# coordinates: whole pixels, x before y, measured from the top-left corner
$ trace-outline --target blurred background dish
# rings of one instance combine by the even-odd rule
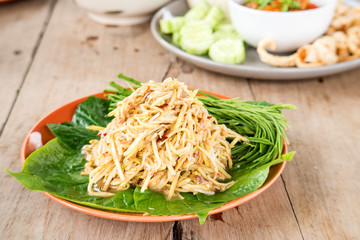
[[[164,4],[172,0],[138,0],[134,1],[122,0],[108,0],[104,1],[100,0],[74,0],[78,5],[88,11],[88,16],[95,21],[103,24],[114,25],[133,25],[143,23],[147,21],[151,18],[153,12],[160,8]]]
[[[254,47],[257,47],[259,41],[265,38],[270,38],[274,40],[277,47],[275,52],[290,52],[307,43],[311,42],[323,34],[324,34],[328,27],[334,14],[337,0],[312,0],[311,2],[318,6],[317,8],[308,10],[285,12],[277,12],[252,9],[243,5],[246,0],[228,0],[230,16],[232,23],[239,34],[245,41]]]
[[[269,80],[283,80],[304,79],[320,77],[334,74],[360,67],[360,58],[348,61],[325,66],[303,68],[287,67],[273,67],[261,61],[255,49],[251,47],[246,48],[246,60],[241,64],[227,64],[216,62],[204,55],[199,56],[188,53],[173,44],[172,38],[170,35],[161,33],[159,23],[160,20],[164,18],[169,18],[177,16],[181,16],[189,10],[188,5],[185,0],[178,0],[170,3],[159,10],[154,16],[151,23],[151,31],[156,41],[163,47],[177,56],[197,66],[211,71],[228,75],[250,78]]]
[[[229,17],[228,3],[227,0],[207,0],[207,2],[213,6],[216,6],[220,8],[225,14],[226,18],[230,18]],[[201,3],[204,0],[187,0],[187,3],[190,8],[191,8]]]

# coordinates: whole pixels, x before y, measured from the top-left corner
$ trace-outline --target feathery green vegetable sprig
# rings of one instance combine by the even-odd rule
[[[251,2],[256,3],[258,9],[263,9],[268,6],[270,5],[274,5],[283,11],[295,10],[301,8],[301,4],[300,1],[294,0],[276,0],[278,1],[270,0],[246,0],[246,3],[250,3]]]

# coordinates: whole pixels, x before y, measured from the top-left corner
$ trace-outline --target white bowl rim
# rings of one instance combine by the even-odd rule
[[[337,0],[328,0],[322,5],[317,7],[317,8],[305,10],[295,11],[288,11],[284,12],[280,11],[266,11],[258,9],[255,9],[244,6],[241,4],[236,0],[228,0],[228,2],[231,2],[235,4],[239,8],[243,11],[249,11],[247,12],[256,14],[257,13],[269,16],[284,16],[288,17],[290,15],[294,15],[292,16],[299,15],[315,14],[330,6],[331,6],[333,3],[335,7],[336,5]]]

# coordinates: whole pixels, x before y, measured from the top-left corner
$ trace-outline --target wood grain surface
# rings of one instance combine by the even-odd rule
[[[357,172],[360,167],[360,113],[359,108],[360,96],[359,69],[324,78],[294,81],[259,81],[225,76],[200,69],[173,56],[160,47],[151,36],[148,23],[132,27],[117,27],[100,25],[88,19],[85,12],[71,0],[55,1],[30,0],[0,5],[0,90],[1,102],[0,123],[3,127],[0,133],[0,172],[2,199],[0,203],[0,227],[1,239],[309,239],[360,239],[360,176]],[[161,81],[167,77],[177,77],[189,86],[247,100],[267,100],[274,103],[291,103],[299,108],[295,111],[283,111],[291,126],[287,133],[291,143],[289,149],[298,151],[294,160],[287,165],[280,179],[264,193],[249,202],[220,214],[209,217],[204,225],[200,225],[196,219],[178,222],[158,223],[133,223],[102,219],[77,212],[57,204],[40,193],[29,191],[3,170],[21,171],[19,156],[21,143],[26,134],[37,121],[55,108],[80,97],[102,91],[120,72],[142,81],[154,80]]]
[[[0,4],[0,79],[1,84],[0,91],[1,100],[0,103],[0,135],[12,108],[15,100],[21,88],[41,39],[41,37],[52,10],[52,5],[50,1],[40,0],[36,1],[26,1]]]
[[[297,150],[296,160],[289,164],[283,175],[291,201],[305,239],[360,239],[360,209],[355,206],[360,206],[360,176],[357,172],[360,166],[358,151],[360,147],[360,113],[359,109],[360,95],[359,69],[342,74],[326,78],[303,81],[299,81],[295,83],[275,83],[269,84],[259,81],[252,82],[252,88],[257,99],[267,99],[273,102],[290,102],[298,107],[296,114],[285,113],[292,127],[288,132],[291,143],[291,148]]]

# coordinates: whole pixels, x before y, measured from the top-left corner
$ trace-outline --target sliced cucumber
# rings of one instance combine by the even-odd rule
[[[210,48],[209,52],[209,56],[212,60],[223,63],[234,64],[238,64],[242,63],[245,59],[245,49],[243,41],[239,39],[235,39],[228,38],[219,40],[213,44]]]
[[[212,7],[206,2],[208,1],[202,1],[202,2],[193,8],[192,8],[184,15],[185,21],[200,20],[204,18],[210,9]]]
[[[180,31],[175,31],[177,32],[174,32],[172,36],[172,40],[174,44],[180,46],[181,40],[181,38]]]
[[[214,37],[212,33],[212,28],[205,22],[200,20],[198,21],[192,21],[187,23],[181,28],[180,33],[181,36],[180,45],[182,49],[191,54],[199,55],[206,54],[214,41]]]
[[[226,20],[227,21],[223,21],[216,25],[214,29],[215,31],[226,32],[236,32],[236,31],[231,22]]]
[[[237,39],[242,40],[242,38],[236,33],[238,32],[229,32],[217,31],[213,33],[214,37],[214,40],[217,41],[223,39],[229,38],[233,39]]]
[[[184,17],[174,17],[170,19],[161,19],[160,22],[160,29],[162,33],[168,34],[173,33],[180,30],[184,23]]]
[[[233,64],[237,64],[242,63],[245,59],[245,49],[243,40],[238,34],[229,20],[224,20],[224,12],[219,8],[214,6],[212,7],[204,0],[191,9],[182,17],[176,17],[169,19],[165,18],[160,21],[160,29],[162,33],[168,34],[172,34],[172,40],[173,44],[178,46],[185,51],[191,54],[198,55],[208,54],[211,59],[218,62]]]
[[[223,12],[220,8],[213,6],[209,11],[203,20],[207,23],[213,28],[224,18],[224,14]]]
[[[230,22],[226,21],[220,23],[214,28],[215,30],[214,35],[215,41],[219,41],[218,40],[227,38],[236,39],[242,40],[242,39],[233,26]]]

